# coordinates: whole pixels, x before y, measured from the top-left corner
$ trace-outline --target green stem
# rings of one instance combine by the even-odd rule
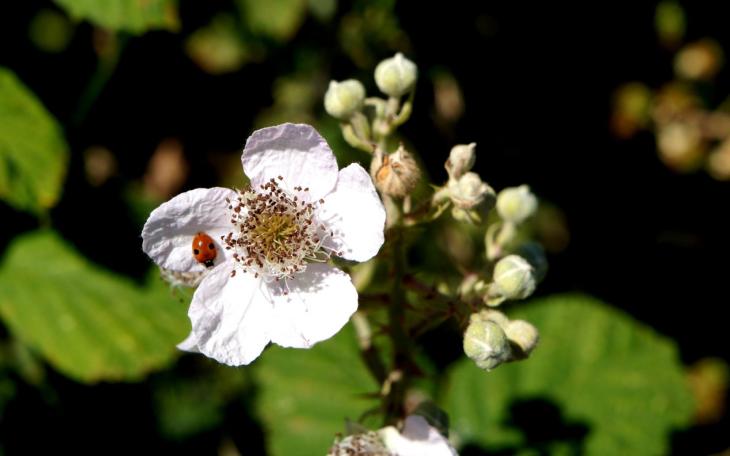
[[[392,237],[392,251],[390,276],[393,282],[390,294],[390,304],[388,308],[389,331],[393,346],[393,363],[391,372],[401,372],[407,374],[412,363],[411,358],[410,342],[405,329],[405,311],[406,299],[403,281],[406,271],[406,254],[401,223],[398,223],[389,230]],[[385,409],[386,414],[385,418],[386,424],[392,424],[403,417],[403,408],[408,376],[404,375],[392,384],[386,398]]]
[[[71,120],[71,124],[75,126],[81,125],[86,118],[91,108],[101,93],[116,69],[122,52],[127,42],[128,38],[124,35],[119,35],[114,50],[107,55],[99,56],[96,68],[85,90],[79,98],[79,103],[75,112]]]

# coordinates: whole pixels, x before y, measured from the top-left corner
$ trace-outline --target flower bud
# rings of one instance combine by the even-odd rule
[[[457,145],[452,148],[449,157],[445,163],[445,167],[449,175],[450,179],[458,179],[471,170],[475,162],[475,151],[476,143],[472,143],[467,145]]]
[[[487,304],[494,306],[501,304],[505,300],[512,300],[523,299],[529,296],[533,293],[536,286],[536,281],[533,267],[524,259],[517,255],[510,255],[499,260],[495,266],[493,274],[493,282],[487,297]]]
[[[467,172],[457,180],[450,180],[448,186],[450,197],[456,207],[467,210],[472,209],[484,202],[487,211],[494,206],[495,196],[495,192],[490,186],[482,181],[478,174],[471,172]]]
[[[401,53],[397,53],[394,57],[386,59],[380,62],[375,69],[375,80],[377,85],[382,92],[392,97],[399,97],[409,92],[414,88],[417,77],[417,67],[413,62],[404,57]]]
[[[539,334],[536,328],[531,324],[523,320],[513,320],[505,327],[505,332],[509,340],[521,350],[520,357],[527,357],[536,346],[539,340]]]
[[[691,80],[709,80],[713,78],[721,68],[723,61],[723,55],[722,50],[718,43],[712,40],[706,39],[685,45],[675,56],[674,65],[675,72],[679,77]]]
[[[534,214],[537,208],[537,199],[531,192],[528,185],[520,185],[522,186],[503,189],[498,195],[496,204],[498,213],[504,220],[515,224],[519,224]]]
[[[512,355],[508,339],[500,324],[486,317],[484,313],[479,313],[471,315],[470,323],[465,332],[463,342],[463,348],[465,353],[470,359],[474,360],[477,366],[486,370],[490,370],[511,359]]]
[[[353,79],[349,79],[341,82],[331,81],[324,99],[325,110],[332,116],[342,120],[348,120],[353,114],[361,109],[365,98],[365,90],[363,86],[359,81]]]
[[[420,171],[417,164],[411,154],[401,145],[396,152],[389,154],[376,153],[371,162],[370,171],[376,186],[383,193],[394,197],[401,198],[411,193],[416,186],[420,178]]]
[[[705,153],[706,145],[702,138],[702,134],[698,126],[686,123],[676,121],[661,127],[657,134],[657,146],[660,158],[667,166],[679,171],[689,171],[694,169],[702,159]]]

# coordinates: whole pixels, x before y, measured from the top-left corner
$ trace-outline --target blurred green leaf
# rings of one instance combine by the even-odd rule
[[[337,336],[308,350],[284,349],[274,346],[267,350],[257,362],[255,374],[261,389],[256,407],[266,429],[270,454],[277,456],[300,454],[324,454],[332,444],[336,433],[344,432],[346,419],[355,420],[369,408],[377,405],[375,401],[366,399],[364,395],[378,390],[378,386],[367,370],[360,356],[352,327],[348,324]]]
[[[336,12],[337,8],[337,0],[308,0],[308,7],[311,14],[321,22],[329,22],[333,17]]]
[[[253,33],[269,37],[279,41],[286,41],[292,38],[304,21],[308,7],[307,0],[238,0],[244,21]]]
[[[693,405],[674,344],[631,318],[590,297],[569,295],[537,300],[512,314],[509,318],[523,318],[535,324],[541,332],[541,343],[529,360],[501,367],[491,372],[482,371],[466,358],[451,369],[443,403],[452,420],[452,430],[461,441],[482,445],[489,449],[524,448],[529,441],[522,429],[525,422],[509,410],[521,402],[534,400],[554,402],[558,408],[553,416],[530,417],[530,426],[541,431],[546,448],[552,455],[558,450],[565,451],[565,436],[556,435],[551,442],[546,429],[555,429],[557,419],[575,430],[585,426],[585,440],[573,443],[583,446],[575,454],[607,455],[622,454],[667,454],[669,431],[688,425],[693,412]]]
[[[168,287],[157,277],[144,288],[137,287],[128,280],[103,270],[90,263],[73,250],[56,234],[50,231],[40,231],[24,235],[11,244],[0,267],[0,315],[13,334],[47,359],[53,366],[74,379],[86,382],[105,380],[136,380],[149,371],[160,367],[171,361],[177,352],[175,345],[185,337],[189,329],[184,305],[176,301]]]
[[[260,51],[256,49],[254,45],[242,40],[237,31],[234,18],[228,14],[220,14],[212,19],[209,24],[197,30],[188,37],[185,44],[186,53],[200,68],[211,74],[223,74],[237,71],[249,60],[259,58]]]
[[[68,157],[68,147],[65,142],[59,125],[32,93],[10,70],[0,67],[0,199],[4,200],[17,209],[38,213],[53,206],[57,202],[65,176]]]
[[[57,4],[64,8],[71,17],[81,20],[87,20],[98,26],[109,29],[123,31],[135,34],[141,34],[150,29],[166,29],[176,31],[179,27],[179,22],[176,0],[55,0]]]

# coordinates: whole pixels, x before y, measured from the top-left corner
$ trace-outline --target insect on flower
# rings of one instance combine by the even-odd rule
[[[192,244],[192,251],[193,255],[198,262],[203,264],[209,268],[214,266],[214,261],[217,253],[215,244],[212,238],[204,232],[198,232],[193,239]]]
[[[142,230],[143,249],[161,268],[178,273],[200,272],[205,274],[193,296],[188,314],[192,324],[192,335],[178,347],[190,351],[198,351],[223,363],[231,365],[247,364],[255,360],[270,341],[283,347],[308,348],[338,332],[357,308],[357,292],[348,275],[328,262],[334,255],[351,261],[367,261],[377,253],[384,240],[385,210],[368,173],[359,165],[353,164],[340,170],[331,149],[312,126],[300,124],[284,124],[256,131],[249,137],[242,155],[242,166],[251,184],[239,190],[222,188],[194,189],[176,196],[153,211]]]

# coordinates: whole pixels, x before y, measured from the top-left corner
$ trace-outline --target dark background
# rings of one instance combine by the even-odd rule
[[[613,139],[608,127],[612,91],[623,82],[640,80],[655,88],[672,78],[671,53],[658,46],[653,26],[655,4],[650,2],[600,3],[576,7],[565,5],[452,1],[446,3],[399,2],[395,14],[411,41],[407,54],[421,69],[415,114],[403,128],[437,183],[445,179],[444,155],[455,141],[478,143],[477,171],[496,189],[526,183],[543,199],[563,209],[572,238],[566,250],[549,258],[551,270],[539,293],[580,290],[604,299],[678,342],[685,364],[710,355],[730,359],[726,318],[719,317],[728,303],[727,290],[730,222],[724,216],[730,196],[730,184],[715,181],[703,172],[680,176],[667,168],[656,158],[653,135],[644,133],[629,141]],[[40,6],[53,7],[52,3],[33,0],[0,6],[0,63],[14,70],[67,129],[72,151],[100,143],[114,150],[134,151],[120,160],[120,177],[92,193],[83,181],[81,155],[73,153],[70,174],[62,202],[52,215],[55,225],[88,256],[107,267],[141,278],[148,262],[139,250],[138,227],[128,216],[121,194],[123,180],[140,177],[155,146],[165,137],[181,138],[193,171],[185,188],[215,185],[215,174],[205,157],[210,152],[240,149],[253,127],[255,113],[272,103],[270,85],[274,77],[291,69],[295,45],[316,48],[331,64],[330,73],[335,80],[361,73],[337,47],[335,31],[309,18],[289,45],[274,50],[263,64],[252,64],[231,75],[211,76],[200,71],[184,54],[181,35],[204,24],[228,2],[180,1],[181,34],[154,31],[129,41],[119,65],[83,123],[72,125],[77,102],[95,68],[96,57],[88,45],[91,26],[80,24],[70,48],[62,55],[41,54],[24,38],[28,22]],[[8,455],[56,446],[88,453],[96,444],[102,453],[140,448],[123,437],[149,442],[149,449],[184,451],[174,443],[158,441],[152,422],[128,421],[151,407],[147,385],[102,385],[89,390],[54,373],[51,380],[61,392],[58,409],[50,413],[36,390],[20,391],[14,406],[7,408],[0,435]],[[433,128],[430,70],[447,67],[461,84],[466,108],[464,116],[448,131]],[[686,3],[688,41],[710,35],[722,45],[728,43],[727,16],[715,10],[714,2]],[[703,454],[727,448],[728,418],[719,423],[696,428],[673,437],[676,454]],[[1,206],[0,215],[4,243],[36,222]],[[104,243],[96,226],[89,222],[89,211],[116,227],[113,244]],[[248,425],[240,404],[227,412],[226,428],[231,431]],[[720,72],[712,97],[719,103],[730,90],[727,68]],[[184,445],[185,452],[207,452],[216,435],[206,435]],[[255,436],[232,431],[244,448],[261,448]],[[70,441],[80,432],[89,437],[82,443]],[[104,419],[96,421],[99,404],[104,404]],[[347,2],[341,3],[337,13],[347,10]]]

